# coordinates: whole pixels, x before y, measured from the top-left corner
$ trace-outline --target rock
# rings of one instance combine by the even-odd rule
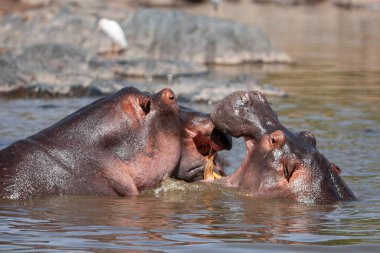
[[[179,78],[173,83],[156,83],[153,85],[150,83],[132,83],[122,80],[98,80],[91,83],[87,90],[87,95],[105,95],[110,94],[126,86],[131,86],[150,92],[156,92],[166,87],[171,88],[175,93],[179,101],[211,104],[220,100],[232,92],[239,90],[257,90],[268,96],[272,96],[283,97],[287,96],[286,92],[278,88],[276,88],[270,85],[263,85],[265,86],[258,85],[256,81],[245,77],[246,76],[238,76],[240,77],[229,80],[213,80],[202,78],[203,79],[195,78]]]
[[[286,96],[284,91],[268,86],[261,86],[254,80],[242,76],[229,80],[215,79],[212,75],[207,76],[207,66],[174,60],[158,61],[149,59],[119,60],[96,57],[88,61],[83,50],[64,44],[44,43],[27,48],[17,56],[6,54],[0,58],[0,93],[9,97],[46,98],[80,96],[99,96],[113,93],[126,86],[134,86],[148,91],[155,92],[167,87],[172,88],[180,99],[193,102],[204,102],[211,103],[221,99],[231,92],[244,89],[260,91],[267,95],[280,96]],[[147,83],[132,83],[122,79],[131,76],[137,76],[146,78]]]
[[[203,3],[209,1],[207,0],[136,0],[137,4],[145,6],[158,7],[175,7],[182,6],[189,3]]]
[[[27,48],[20,54],[16,56],[10,55],[4,56],[0,58],[0,92],[16,97],[55,97],[63,94],[70,95],[73,87],[88,85],[94,77],[90,71],[83,50],[67,45],[45,43]]]
[[[232,21],[202,16],[192,16],[179,11],[165,11],[150,9],[140,9],[133,13],[125,10],[120,14],[120,10],[114,10],[114,16],[121,16],[125,18],[117,20],[122,26],[126,33],[129,44],[127,52],[123,59],[138,58],[146,58],[158,60],[177,60],[201,63],[226,64],[239,64],[245,62],[274,63],[288,63],[292,60],[287,54],[277,49],[266,35],[259,28],[252,28]],[[96,32],[97,17],[92,14],[88,14],[81,8],[67,8],[61,7],[48,12],[46,9],[38,9],[30,10],[23,14],[14,14],[5,16],[0,19],[0,33],[4,35],[0,37],[0,46],[5,47],[19,49],[48,41],[52,43],[67,44],[86,50],[91,56],[110,48],[110,41],[104,34]]]
[[[21,86],[25,84],[26,82],[25,78],[18,67],[16,61],[12,58],[7,55],[8,56],[4,56],[0,57],[0,92],[7,92],[17,86]]]
[[[44,43],[27,48],[17,56],[6,54],[0,58],[0,92],[6,93],[10,96],[31,97],[48,97],[71,96],[96,95],[107,94],[115,91],[121,87],[107,89],[103,87],[100,92],[92,88],[87,91],[89,85],[96,79],[105,80],[112,80],[130,77],[137,77],[146,78],[149,82],[153,79],[163,79],[170,81],[181,76],[198,76],[207,74],[208,70],[206,66],[200,64],[171,60],[164,61],[147,59],[120,60],[97,57],[88,61],[84,50],[69,45],[52,43]]]
[[[220,100],[229,94],[235,91],[242,90],[255,90],[259,91],[265,95],[270,96],[284,97],[287,96],[286,92],[282,90],[271,85],[259,85],[256,80],[251,79],[244,76],[239,76],[230,80],[219,80],[221,79],[213,80],[201,79],[185,78],[181,78],[177,80],[174,85],[169,88],[173,89],[178,97],[189,101],[190,102],[205,103],[211,104]]]
[[[258,3],[266,4],[268,3],[285,6],[290,6],[304,4],[315,4],[323,2],[325,0],[253,0],[253,2]]]
[[[65,73],[69,74],[80,69],[80,65],[86,64],[86,55],[84,51],[78,48],[69,45],[52,43],[45,43],[26,48],[17,58],[18,65],[21,70],[28,71],[40,71]]]
[[[229,80],[215,80],[208,76],[208,69],[203,63],[235,64],[245,62],[290,62],[290,57],[275,48],[267,36],[259,29],[250,27],[231,21],[199,16],[192,16],[179,11],[163,11],[147,9],[140,9],[133,13],[124,9],[111,9],[101,1],[91,1],[68,0],[53,2],[49,8],[32,9],[21,14],[15,13],[0,17],[0,54],[0,94],[17,97],[97,96],[111,93],[132,83],[123,79],[134,77],[143,77],[147,82],[137,86],[156,91],[167,86],[172,87],[182,99],[198,102],[209,102],[216,100],[235,89],[262,89],[269,93],[269,90],[250,81],[236,82]],[[106,13],[111,12],[117,17],[124,16],[119,21],[126,32],[129,44],[126,54],[112,59],[101,57],[99,52],[110,45],[109,39],[102,34],[95,32],[98,18],[95,14],[100,9]],[[272,91],[275,96],[282,93],[277,91]]]
[[[349,9],[354,8],[365,8],[377,10],[380,10],[380,0],[336,0],[334,1],[335,5],[336,5],[340,7]]]
[[[157,78],[162,78],[170,80],[174,78],[186,76],[199,76],[207,74],[208,70],[206,66],[202,64],[198,64],[189,62],[185,62],[177,60],[157,60],[147,59],[121,60],[107,60],[97,58],[99,59],[92,59],[89,64],[94,69],[104,68],[111,69],[117,75],[121,77],[144,77],[148,79]]]
[[[137,1],[139,5],[155,7],[174,7],[181,6],[185,4],[185,1],[177,0],[139,0],[141,1]]]
[[[251,28],[233,21],[219,19],[202,16],[191,16],[179,11],[166,12],[158,10],[148,9],[141,9],[133,14],[131,18],[122,22],[122,25],[125,29],[131,47],[130,51],[135,55],[144,55],[148,54],[155,59],[180,59],[186,61],[191,61],[201,63],[224,64],[239,64],[245,62],[278,63],[287,63],[291,62],[291,58],[286,54],[280,51],[273,46],[269,38],[259,28]]]
[[[39,7],[49,5],[51,2],[51,0],[20,0],[21,3],[27,5],[31,7]]]

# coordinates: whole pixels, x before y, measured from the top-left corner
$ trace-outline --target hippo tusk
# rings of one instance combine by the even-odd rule
[[[215,172],[213,172],[213,178],[216,179],[222,178],[223,177],[219,174]]]
[[[213,172],[214,174],[214,155],[208,155],[206,158],[206,162],[204,170],[204,178],[205,180],[214,179]]]
[[[215,172],[214,171],[214,162],[215,154],[212,149],[211,149],[208,156],[206,158],[206,162],[204,170],[204,180],[212,180],[217,179],[222,177],[221,175]]]

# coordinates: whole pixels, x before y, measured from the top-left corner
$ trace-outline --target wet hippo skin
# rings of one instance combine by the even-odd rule
[[[182,136],[184,131],[204,134],[207,140],[205,145],[217,149],[222,149],[223,144],[219,145],[214,144],[210,139],[212,127],[207,125],[204,131],[201,125],[192,126],[191,122],[185,125],[186,121],[180,120],[181,108],[177,105],[174,93],[169,89],[165,89],[155,94],[146,93],[133,88],[125,88],[114,94],[104,97],[75,112],[53,125],[30,137],[17,141],[4,149],[0,150],[0,196],[4,198],[25,198],[52,195],[72,194],[122,196],[135,195],[142,190],[158,186],[164,177],[169,176],[176,170],[180,170],[181,157],[185,156],[186,150],[182,148]],[[197,114],[196,110],[192,112],[193,116]],[[191,155],[186,157],[191,161]],[[200,148],[194,144],[195,149]]]
[[[215,125],[224,132],[235,137],[245,137],[247,152],[240,166],[232,175],[215,181],[220,184],[231,187],[235,187],[252,196],[263,198],[277,198],[293,200],[306,203],[327,204],[339,201],[355,200],[355,196],[339,175],[341,170],[318,151],[314,135],[308,131],[293,133],[283,126],[265,98],[261,93],[249,91],[238,91],[227,96],[214,107],[211,113],[211,117]]]

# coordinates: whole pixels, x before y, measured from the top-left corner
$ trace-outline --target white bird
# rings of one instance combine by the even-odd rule
[[[104,18],[103,18],[99,20],[98,25],[98,29],[99,31],[103,31],[112,41],[112,53],[116,54],[124,52],[127,48],[128,44],[125,34],[120,25],[115,21],[110,19]],[[116,50],[116,46],[117,44],[120,48],[117,52]]]
[[[210,0],[211,3],[213,7],[215,12],[217,12],[222,1],[223,0]]]

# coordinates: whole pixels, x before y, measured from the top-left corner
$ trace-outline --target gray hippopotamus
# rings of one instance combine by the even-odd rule
[[[0,150],[0,197],[13,199],[55,195],[69,194],[122,196],[135,195],[142,190],[158,186],[164,177],[169,176],[178,170],[183,177],[189,177],[185,174],[192,171],[186,166],[182,169],[180,165],[186,160],[185,164],[191,163],[193,156],[187,153],[195,154],[198,149],[204,148],[217,151],[224,148],[222,143],[217,139],[215,144],[211,138],[218,138],[212,136],[213,126],[209,115],[204,114],[178,106],[173,91],[165,89],[155,94],[148,93],[129,87],[121,90],[114,94],[100,99],[80,109],[53,125],[30,137],[17,141],[4,149]],[[192,135],[202,135],[203,141],[201,145],[193,144],[189,141],[183,144],[183,139]],[[197,154],[194,158],[194,164],[201,168],[202,163]],[[185,119],[198,119],[193,124]],[[231,143],[226,142],[224,147],[230,147]],[[180,118],[180,114],[187,114],[184,118]]]
[[[211,113],[211,117],[215,125],[224,132],[236,137],[245,137],[247,152],[240,166],[232,175],[215,181],[226,186],[235,187],[248,194],[256,197],[292,199],[299,202],[325,204],[348,200],[355,200],[355,196],[339,175],[341,170],[318,151],[314,135],[308,131],[296,133],[291,132],[281,124],[276,114],[272,109],[264,96],[258,92],[238,91],[227,96],[214,107]]]

